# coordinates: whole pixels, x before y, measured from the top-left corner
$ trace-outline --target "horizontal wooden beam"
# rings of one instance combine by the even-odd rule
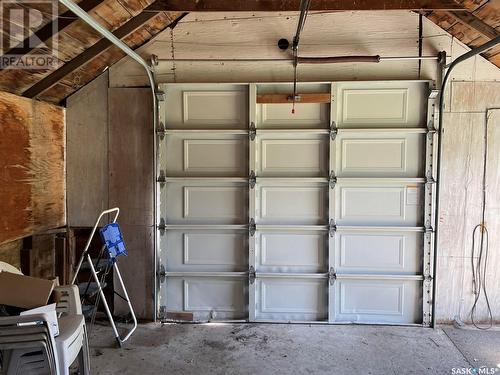
[[[200,12],[208,11],[210,12],[223,11],[227,12],[238,11],[299,11],[300,7],[300,0],[158,0],[152,5],[152,10],[165,11]],[[464,6],[459,4],[452,0],[315,0],[311,2],[310,10],[315,11],[385,10],[451,10],[464,9]]]
[[[457,19],[461,23],[471,28],[489,40],[491,40],[500,35],[500,33],[494,28],[487,24],[479,18],[472,14],[473,13],[458,11],[448,11],[447,14]]]
[[[22,94],[24,97],[33,98],[47,90],[63,78],[97,56],[113,44],[107,39],[103,38],[70,61],[66,63],[56,70],[31,87]],[[143,12],[134,17],[113,32],[115,36],[121,39],[130,34],[146,22],[157,15],[157,12],[144,11]]]
[[[276,104],[293,103],[293,94],[257,94],[257,104]],[[331,103],[331,93],[303,93],[301,94],[297,94],[295,102],[298,103]]]
[[[59,15],[55,14],[54,17],[58,16],[57,18],[43,26],[28,37],[26,38],[17,45],[4,53],[4,56],[9,55],[24,56],[50,39],[54,37],[54,35],[58,33],[78,19],[79,18],[69,10]],[[78,5],[87,12],[103,2],[103,0],[82,0]],[[0,71],[4,69],[0,67]]]

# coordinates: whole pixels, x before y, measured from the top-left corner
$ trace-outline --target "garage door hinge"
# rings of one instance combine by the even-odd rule
[[[166,273],[164,265],[160,265],[158,270],[157,272],[157,276],[161,284],[165,282]]]
[[[332,121],[330,128],[330,137],[332,141],[335,140],[336,137],[338,132],[335,121]]]
[[[428,225],[426,225],[425,228],[425,232],[426,234],[433,233],[434,233],[434,230],[432,226]]]
[[[255,187],[256,183],[256,176],[254,171],[252,170],[251,170],[249,178],[249,185],[250,189],[253,189]]]
[[[334,285],[334,283],[337,277],[335,270],[332,266],[329,270],[328,275],[330,285]]]
[[[432,100],[436,100],[438,96],[439,92],[439,90],[435,89],[431,89],[430,88],[429,93],[428,99]]]
[[[156,94],[156,98],[158,102],[161,102],[166,100],[166,94],[165,92],[161,90],[158,90],[154,93]]]
[[[163,122],[159,122],[158,127],[157,125],[156,133],[159,137],[160,140],[163,140],[165,136],[166,132],[165,126]]]
[[[158,315],[158,319],[161,321],[166,320],[166,315],[167,311],[166,306],[159,306]]]
[[[165,220],[164,218],[160,218],[160,221],[158,225],[157,224],[157,229],[159,230],[161,235],[163,235],[166,229],[166,225]]]
[[[254,284],[256,276],[256,272],[254,267],[250,265],[248,273],[249,277],[249,282],[250,284]]]
[[[256,136],[256,130],[255,123],[253,122],[250,123],[249,132],[249,136],[251,141],[254,141]]]
[[[165,171],[160,169],[159,174],[157,178],[157,182],[161,184],[159,185],[162,185],[166,183],[166,178]]]
[[[428,134],[432,134],[436,133],[436,130],[434,126],[434,120],[430,120],[427,125],[427,128]]]
[[[250,236],[254,236],[256,231],[256,227],[255,220],[252,218],[251,217],[249,224],[249,232]]]
[[[336,231],[337,231],[337,227],[333,219],[330,219],[329,226],[329,236],[332,237],[333,237]]]
[[[429,174],[426,178],[426,184],[435,184],[436,182],[434,178],[430,175]]]
[[[334,173],[334,171],[331,171],[329,177],[329,187],[332,189],[334,189],[337,182],[337,178]]]

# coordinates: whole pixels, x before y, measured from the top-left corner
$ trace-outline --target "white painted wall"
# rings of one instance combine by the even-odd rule
[[[500,107],[500,70],[481,57],[476,57],[458,66],[453,75],[453,80],[446,93],[443,141],[442,209],[440,217],[441,231],[438,261],[437,316],[439,321],[450,321],[460,313],[462,320],[469,321],[473,297],[471,290],[470,246],[473,227],[480,222],[483,134],[487,108]],[[155,53],[160,59],[201,58],[282,58],[287,56],[276,47],[277,40],[282,37],[293,39],[298,13],[192,13],[183,19],[173,30],[167,29],[137,51],[145,57]],[[304,56],[378,55],[385,56],[413,56],[418,54],[418,14],[406,11],[364,12],[313,13],[308,17],[301,41],[300,54]],[[293,72],[291,62],[258,63],[254,62],[197,63],[189,62],[161,62],[157,69],[159,82],[255,82],[292,80]],[[500,114],[491,112],[489,150],[487,224],[490,231],[490,253],[487,284],[495,320],[500,321],[500,173]],[[437,70],[435,61],[423,61],[419,78],[417,61],[299,66],[299,81],[410,79],[436,79]],[[430,21],[423,18],[424,55],[433,55],[442,50],[446,51],[450,61],[468,51],[467,47]],[[147,86],[147,80],[140,66],[126,57],[109,69],[109,87]],[[478,310],[480,317],[486,318],[485,306],[482,302]]]
[[[291,41],[295,32],[298,13],[192,13],[181,20],[173,30],[167,29],[137,51],[146,58],[155,53],[161,59],[257,58],[262,59],[285,58],[289,56],[277,48],[277,41],[283,37]],[[418,56],[418,14],[407,11],[387,11],[383,12],[338,12],[334,13],[316,12],[309,15],[300,41],[300,56],[344,56],[355,55]],[[290,62],[161,62],[157,68],[159,82],[256,82],[289,81],[293,79],[293,68]],[[300,65],[298,72],[299,80],[306,81],[354,80],[398,79],[418,79],[418,61],[390,62],[313,65]],[[442,50],[455,59],[469,49],[430,21],[424,18],[423,26],[423,55],[435,55]],[[147,80],[142,68],[127,57],[110,68],[110,86],[126,86],[147,85]],[[454,80],[500,80],[500,70],[479,56],[457,69]],[[436,79],[436,65],[434,61],[427,61],[422,64],[421,79]]]

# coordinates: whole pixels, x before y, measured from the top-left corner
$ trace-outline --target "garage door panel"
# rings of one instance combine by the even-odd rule
[[[327,220],[327,189],[326,185],[319,186],[307,185],[265,185],[257,183],[257,194],[256,199],[257,201],[256,224],[286,224],[311,225],[326,224]]]
[[[248,93],[246,85],[166,85],[167,99],[165,107],[166,119],[166,127],[169,129],[201,129],[205,128],[220,129],[240,129],[248,127]]]
[[[339,99],[337,107],[337,118],[339,127],[384,127],[388,126],[407,127],[413,127],[426,126],[426,102],[422,92],[427,89],[427,83],[423,82],[369,82],[346,82],[337,84],[337,95]]]
[[[422,226],[422,201],[423,189],[421,184],[390,184],[382,182],[370,182],[368,183],[341,183],[336,188],[336,202],[337,206],[335,210],[338,225],[385,225],[418,226]]]
[[[286,103],[284,104],[257,104],[257,128],[326,128],[328,124],[329,105],[316,103],[295,103],[295,113],[292,114],[292,103]]]
[[[165,184],[166,186],[162,191],[162,204],[166,204],[166,218],[167,224],[245,224],[248,222],[247,203],[248,188],[246,184],[199,183],[178,183],[173,182]]]
[[[256,280],[256,294],[257,298],[256,309],[256,319],[269,320],[304,321],[318,321],[327,319],[327,281],[320,279],[295,279],[283,277],[278,278],[276,277],[271,278],[259,277]]]
[[[228,230],[224,231],[214,230],[200,230],[190,229],[188,230],[167,230],[165,234],[160,238],[160,250],[163,258],[166,264],[166,270],[175,272],[190,271],[210,271],[239,272],[248,270],[248,231],[236,231]]]
[[[256,150],[259,168],[257,171],[257,176],[315,177],[328,176],[328,148],[329,146],[327,137],[313,137],[309,139],[295,139],[277,136],[272,137],[268,136],[258,136]]]
[[[368,228],[364,230],[346,231],[342,230],[335,233],[335,270],[340,273],[411,274],[418,274],[422,272],[422,264],[423,232],[413,231],[371,230]]]
[[[339,322],[354,322],[358,323],[379,322],[404,323],[409,324],[421,322],[421,294],[422,282],[417,280],[381,280],[342,279],[339,275],[335,287],[336,299],[335,320]]]
[[[303,272],[307,273],[326,272],[328,267],[327,246],[328,236],[326,232],[294,231],[272,231],[257,232],[256,249],[256,272],[276,272],[281,273],[292,272]]]
[[[425,135],[416,133],[371,133],[367,132],[351,133],[341,133],[336,137],[336,176],[341,177],[418,177],[423,175],[424,161],[421,154],[425,139]]]
[[[243,319],[248,315],[247,308],[247,304],[248,282],[246,278],[228,277],[169,277],[166,281],[166,305],[167,311],[178,312],[193,312],[195,320],[222,319]]]
[[[168,136],[166,143],[166,156],[168,168],[166,170],[167,176],[173,177],[182,176],[205,177],[213,176],[218,177],[224,176],[239,177],[248,175],[248,165],[247,161],[248,153],[248,137],[244,135],[236,136],[213,135],[204,137],[189,135],[176,135]]]

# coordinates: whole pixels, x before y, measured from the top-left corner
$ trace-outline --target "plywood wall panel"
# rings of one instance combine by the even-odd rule
[[[153,315],[152,305],[153,290],[152,279],[154,270],[153,263],[153,164],[153,143],[152,98],[150,89],[130,88],[119,89],[114,88],[109,90],[109,203],[111,207],[120,207],[120,214],[119,221],[124,231],[124,238],[129,254],[126,259],[120,260],[120,269],[132,303],[136,310],[139,317],[146,319],[151,319]],[[127,313],[126,304],[119,298],[115,298],[115,314],[119,315]]]
[[[65,202],[65,116],[63,108],[44,103],[34,101],[11,94],[0,92],[0,170],[0,210],[2,214],[0,220],[0,244],[48,229],[64,225],[66,217]]]
[[[496,105],[500,106],[500,102],[484,98],[477,101],[478,97],[468,100],[467,95],[473,96],[468,82],[453,82],[453,91],[456,95],[452,110],[474,110],[474,112],[457,112],[445,113],[444,121],[442,170],[441,183],[441,201],[438,255],[437,294],[437,318],[439,322],[450,322],[457,318],[470,324],[471,318],[470,314],[474,301],[472,290],[472,239],[474,227],[481,223],[483,161],[486,114],[488,105]],[[500,229],[500,192],[500,172],[498,166],[500,162],[500,111],[489,111],[487,182],[486,225],[490,234],[490,249],[486,279],[494,320],[500,321],[500,290],[495,286],[498,285],[500,256],[497,250],[500,245],[500,237],[498,233]],[[488,319],[487,308],[482,298],[477,309],[476,319],[483,322]],[[490,92],[498,83],[490,82],[482,84],[481,92]],[[464,98],[463,102],[457,98]]]
[[[93,226],[96,219],[100,212],[108,208],[108,102],[107,98],[108,92],[108,76],[106,72],[67,99],[67,182],[68,226]]]

